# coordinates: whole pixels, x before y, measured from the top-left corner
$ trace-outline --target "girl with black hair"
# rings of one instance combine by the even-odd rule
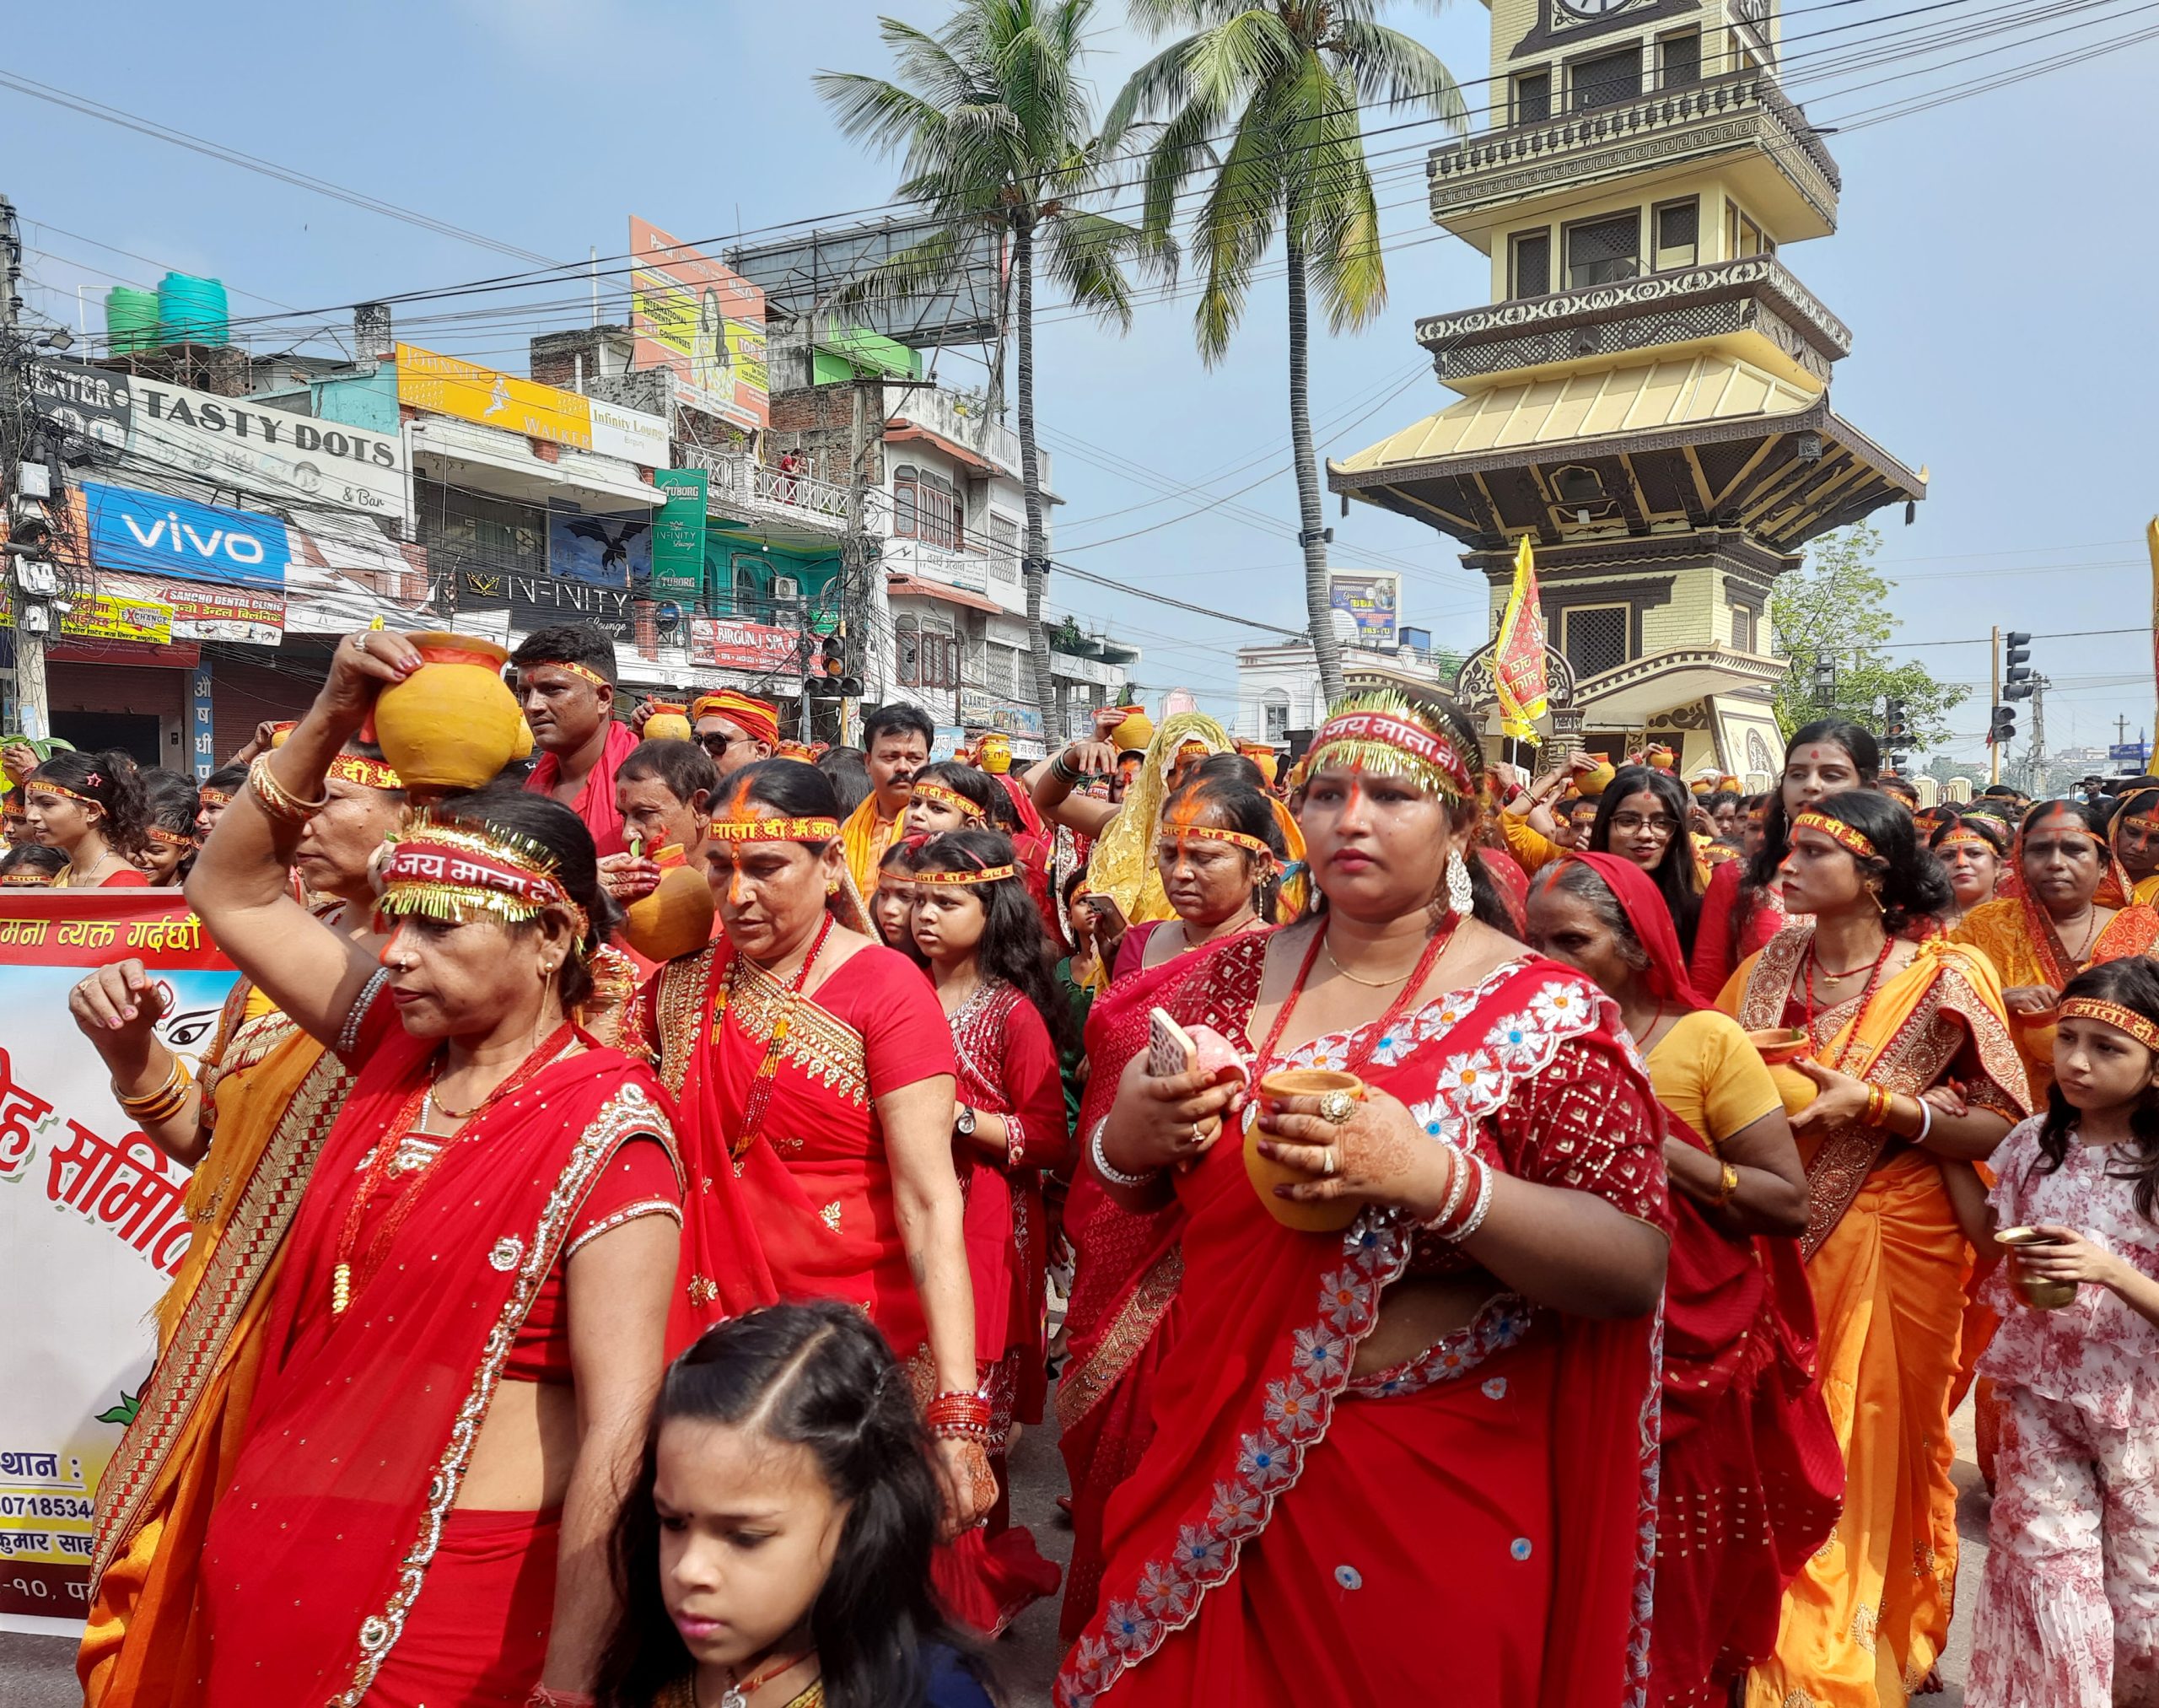
[[[950,760],[929,763],[916,773],[904,816],[904,834],[931,835],[954,829],[994,829],[994,796],[1003,791],[993,778],[970,765]]]
[[[1915,944],[1908,934],[1951,904],[1948,881],[1902,805],[1870,790],[1847,790],[1801,809],[1781,830],[1788,850],[1778,873],[1793,919],[1763,950],[1747,956],[1718,1000],[1749,1032],[1802,1033],[1808,1054],[1794,1064],[1819,1090],[1790,1120],[1808,1171],[1808,1220],[1801,1244],[1819,1316],[1819,1365],[1825,1392],[1852,1397],[1832,1413],[1849,1483],[1833,1542],[1807,1559],[1786,1594],[1775,1653],[1754,1668],[1751,1689],[1762,1700],[1872,1701],[1876,1676],[1924,1679],[1946,1645],[1957,1538],[1948,1420],[1969,1255],[1947,1177],[1986,1157],[2028,1105],[1994,968],[1986,956],[1945,938]],[[1930,1569],[1913,1574],[1914,1549]]]
[[[2103,807],[2069,800],[2038,802],[2023,816],[2015,843],[2020,892],[1974,908],[1956,927],[1955,938],[1986,951],[2000,976],[2016,1042],[2035,1098],[2043,1096],[2052,1075],[2054,1010],[2063,988],[2082,969],[2129,956],[2149,955],[2159,946],[2159,913],[2143,904],[2108,905],[2100,898],[2108,891],[2124,896],[2132,890],[2110,846]]]
[[[195,826],[199,807],[198,790],[190,780],[173,772],[160,769],[149,772],[143,780],[146,805],[144,838],[130,862],[149,878],[152,886],[177,888],[184,882],[198,843]]]
[[[879,863],[877,888],[864,900],[870,919],[883,945],[915,959],[919,957],[913,936],[913,910],[915,895],[912,877],[915,844],[905,838],[892,843]]]
[[[977,1660],[946,1621],[930,1588],[930,1561],[939,1522],[939,1489],[905,1376],[879,1333],[850,1307],[829,1301],[773,1306],[712,1328],[670,1366],[654,1411],[638,1479],[624,1504],[613,1547],[622,1604],[598,1672],[596,1708],[692,1708],[725,1702],[766,1708],[991,1708]]]
[[[1746,861],[1726,861],[1712,871],[1704,896],[1690,963],[1691,983],[1704,994],[1720,989],[1747,955],[1766,946],[1785,922],[1786,909],[1780,896],[1779,874],[1789,849],[1789,822],[1801,810],[1835,793],[1871,788],[1879,773],[1879,752],[1872,734],[1847,720],[1829,718],[1800,728],[1790,741],[1779,786],[1764,796],[1760,846]]]
[[[666,1309],[675,1285],[683,1191],[666,1098],[649,1069],[596,1042],[580,1020],[600,982],[627,978],[602,947],[618,913],[599,882],[592,835],[565,804],[499,787],[446,797],[410,819],[376,858],[374,915],[390,928],[380,948],[313,918],[291,894],[288,874],[332,806],[344,753],[385,687],[429,667],[405,636],[375,629],[344,637],[316,700],[280,748],[259,756],[197,861],[187,896],[219,946],[281,1010],[355,1074],[301,1196],[268,1301],[262,1367],[234,1470],[223,1482],[200,1551],[199,1626],[176,1632],[204,1662],[197,1691],[205,1701],[519,1702],[537,1689],[586,1693],[614,1609],[605,1554],[645,1406],[663,1369]],[[732,1172],[699,1182],[707,1204],[732,1203]]]
[[[2009,842],[1998,820],[1989,816],[1962,813],[1950,808],[1928,835],[1928,845],[1942,864],[1954,897],[1952,926],[1992,899],[2006,862]]]
[[[92,754],[71,750],[56,752],[24,781],[25,814],[32,833],[40,844],[61,849],[69,862],[51,886],[73,889],[143,887],[151,881],[130,859],[147,839],[147,810],[143,783],[134,759],[122,750]]]
[[[1071,1162],[1059,1055],[1074,1042],[1070,1009],[1055,984],[1040,918],[1018,874],[1010,841],[993,831],[956,830],[930,838],[915,852],[913,933],[950,1027],[959,1072],[953,1142],[965,1202],[966,1243],[975,1301],[976,1376],[991,1405],[988,1446],[999,1495],[983,1528],[956,1538],[950,1570],[940,1561],[939,1580],[950,1609],[968,1628],[994,1635],[1032,1601],[1057,1590],[1058,1569],[1042,1557],[1029,1531],[1010,1524],[1009,1453],[1020,1425],[1041,1422],[1046,1394],[1047,1231],[1042,1177]]]
[[[1978,1367],[1994,1384],[2005,1420],[1966,1700],[1976,1708],[2102,1708],[2148,1700],[2159,1672],[2159,968],[2138,956],[2087,969],[2063,988],[2048,1110],[2016,1127],[1993,1158],[1998,1178],[1989,1200],[1996,1232],[2016,1229],[2043,1244],[2000,1243],[2011,1259],[1987,1281],[1987,1296],[2005,1320]],[[2058,1308],[2038,1308],[2016,1289],[2035,1283],[2072,1285],[2076,1296]]]
[[[1600,795],[1588,844],[1592,852],[1618,854],[1648,874],[1656,886],[1671,916],[1683,952],[1692,952],[1701,904],[1699,872],[1688,823],[1693,799],[1674,773],[1647,766],[1630,765],[1620,768]]]

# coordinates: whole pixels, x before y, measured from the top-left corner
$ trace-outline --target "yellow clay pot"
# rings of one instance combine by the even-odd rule
[[[1118,752],[1144,752],[1153,739],[1155,727],[1140,706],[1132,705],[1123,709],[1128,715],[1112,730],[1110,741]]]
[[[650,703],[649,714],[641,728],[640,734],[644,740],[668,739],[686,741],[692,738],[692,727],[686,715],[687,707],[681,703],[654,701]]]
[[[1310,1181],[1312,1177],[1262,1156],[1257,1148],[1263,1134],[1258,1123],[1259,1102],[1255,1099],[1244,1109],[1243,1158],[1247,1175],[1263,1207],[1279,1222],[1295,1230],[1320,1233],[1338,1232],[1354,1221],[1362,1205],[1354,1201],[1338,1199],[1309,1203],[1276,1197],[1274,1186]],[[1262,1098],[1322,1095],[1338,1088],[1362,1094],[1362,1082],[1354,1075],[1318,1069],[1292,1069],[1269,1074],[1261,1082]]]
[[[1797,1027],[1750,1032],[1747,1036],[1765,1064],[1788,1116],[1795,1115],[1811,1105],[1819,1096],[1820,1086],[1792,1064],[1810,1051],[1806,1034]]]
[[[1616,775],[1616,768],[1608,762],[1604,762],[1590,770],[1577,773],[1574,779],[1576,793],[1584,798],[1594,798],[1601,795]]]
[[[410,677],[384,690],[376,701],[374,721],[377,741],[409,790],[442,791],[477,788],[492,780],[517,752],[519,731],[525,729],[517,701],[498,674],[509,655],[503,648],[475,637],[425,632],[407,636],[428,662]]]
[[[622,936],[633,949],[649,961],[664,962],[703,949],[710,940],[715,910],[710,887],[701,873],[686,864],[681,845],[670,845],[656,852],[652,859],[664,870],[658,888],[626,906]]]

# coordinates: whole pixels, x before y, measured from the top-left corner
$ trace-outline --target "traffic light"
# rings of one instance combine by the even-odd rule
[[[2013,631],[2006,633],[2003,637],[2005,645],[2002,696],[2005,700],[2030,698],[2033,693],[2032,672],[2029,665],[2031,633]]]
[[[1996,704],[1992,709],[1990,725],[1987,741],[1989,746],[2006,746],[2012,742],[2016,735],[2016,711],[2012,706]]]
[[[1902,762],[1912,744],[1903,701],[1899,697],[1885,697],[1882,746],[1892,769],[1901,769]]]
[[[812,660],[813,675],[809,691],[815,698],[859,698],[863,692],[859,676],[852,672],[847,638],[836,632],[821,638],[817,656]]]

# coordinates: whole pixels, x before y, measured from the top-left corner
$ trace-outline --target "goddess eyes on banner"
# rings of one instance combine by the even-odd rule
[[[150,891],[59,892],[0,892],[0,1011],[9,1016],[0,1057],[0,1295],[20,1301],[0,1339],[0,1628],[73,1635],[88,1606],[94,1494],[143,1386],[154,1345],[153,1311],[185,1258],[193,1230],[182,1206],[188,1172],[164,1156],[119,1110],[103,1063],[71,1020],[67,998],[88,968],[134,956],[164,989],[159,1038],[196,1070],[237,975],[218,955],[179,895]]]

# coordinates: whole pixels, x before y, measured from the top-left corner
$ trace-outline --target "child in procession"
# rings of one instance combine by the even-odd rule
[[[2092,967],[2063,989],[2049,1107],[2012,1129],[1992,1157],[1998,1181],[1990,1196],[1995,1231],[2028,1229],[2047,1244],[2004,1243],[2011,1256],[1987,1285],[2005,1323],[1977,1367],[1996,1384],[2004,1421],[1967,1700],[1973,1708],[2101,1708],[2159,1704],[2159,967],[2133,956]],[[2055,1308],[2035,1308],[2014,1289],[2012,1267],[2023,1284],[2074,1284],[2074,1296]]]

